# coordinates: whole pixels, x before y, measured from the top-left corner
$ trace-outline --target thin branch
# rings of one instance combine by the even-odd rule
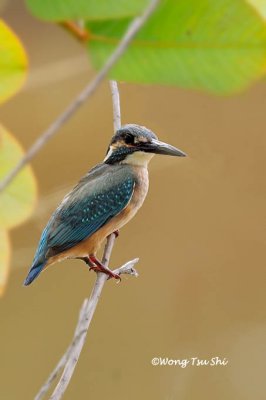
[[[152,0],[141,16],[135,18],[129,26],[125,34],[114,51],[108,59],[103,67],[95,77],[65,110],[33,144],[25,155],[3,180],[0,184],[0,192],[4,190],[22,169],[58,131],[70,118],[86,100],[88,100],[111,69],[123,54],[134,37],[139,30],[144,24],[153,12],[159,3],[160,0]]]
[[[70,346],[71,350],[69,352],[65,367],[61,377],[53,393],[50,398],[50,400],[59,400],[63,395],[70,381],[72,376],[85,341],[86,335],[89,327],[97,305],[101,292],[106,281],[108,277],[105,273],[97,273],[96,281],[94,286],[89,300],[85,300],[86,304],[84,308],[83,316],[86,317],[79,320],[76,331],[79,334],[75,336]],[[108,267],[111,254],[114,245],[115,239],[115,234],[111,234],[107,239],[103,257],[106,261],[104,265]]]
[[[97,273],[96,281],[89,300],[85,300],[81,309],[79,321],[76,328],[73,340],[66,352],[67,356],[65,360],[64,370],[58,383],[50,399],[51,400],[59,400],[63,395],[72,377],[81,352],[84,345],[87,333],[105,283],[106,283],[108,276],[102,273]],[[119,89],[116,82],[112,81],[110,85],[112,97],[114,125],[114,132],[121,126]],[[102,259],[102,262],[107,268],[108,266],[115,240],[115,234],[111,234],[107,239]],[[129,268],[127,271],[134,271],[131,273],[137,276],[137,274],[134,269]],[[121,273],[119,269],[119,273]]]
[[[58,384],[49,400],[57,400],[61,398],[67,387],[73,374],[75,367],[84,344],[89,327],[103,287],[108,278],[106,274],[98,273],[97,274],[96,282],[92,293],[89,299],[85,299],[81,308],[78,321],[73,338],[71,343],[47,380],[43,385],[38,393],[33,400],[41,400],[48,391],[62,369],[65,368]],[[128,262],[119,268],[115,269],[113,272],[119,275],[124,274],[128,274],[136,277],[139,275],[133,266],[138,262],[138,258]],[[115,239],[115,235],[113,234],[108,237],[103,256],[104,266],[108,266]]]
[[[43,385],[37,395],[36,395],[34,400],[41,400],[43,397],[48,391],[50,387],[60,372],[64,367],[69,357],[69,355],[73,346],[73,342],[74,342],[76,336],[79,334],[81,321],[84,317],[85,309],[87,303],[87,299],[85,299],[82,306],[80,310],[78,323],[76,328],[75,331],[72,342],[65,352],[56,366],[52,372],[49,376],[47,380]]]
[[[69,346],[69,347],[63,355],[51,374],[49,376],[47,380],[43,385],[38,393],[35,397],[34,400],[39,400],[43,399],[43,398],[50,388],[52,384],[57,377],[60,372],[64,367],[69,357],[71,346]]]
[[[79,319],[72,342],[65,354],[61,359],[54,372],[50,376],[46,384],[41,389],[40,394],[47,391],[60,370],[65,367],[61,377],[50,399],[51,400],[59,400],[63,395],[70,381],[82,350],[90,324],[99,300],[104,285],[108,278],[106,274],[101,273],[97,273],[96,281],[89,300],[85,300],[79,314]],[[119,94],[118,86],[116,81],[110,81],[110,86],[112,98],[113,110],[113,115],[114,133],[121,127],[120,97]],[[108,267],[115,240],[115,234],[111,234],[107,239],[102,259],[103,266]],[[137,273],[132,266],[138,261],[137,259],[132,262],[127,263],[121,268],[116,270],[116,274],[127,273],[137,276]],[[38,397],[34,400],[40,400],[42,397]]]
[[[67,356],[63,372],[57,385],[53,393],[50,398],[50,400],[60,400],[65,392],[72,377],[79,358],[84,345],[87,334],[89,328],[103,288],[108,278],[107,274],[97,273],[96,281],[89,300],[85,300],[83,307],[80,312],[80,316],[73,340],[70,346],[67,350]],[[114,122],[114,132],[121,126],[120,102],[118,87],[116,82],[111,82],[110,86],[112,95]],[[102,262],[107,268],[108,266],[115,240],[115,234],[111,234],[107,239],[102,259]],[[118,274],[127,273],[136,276],[138,275],[136,271],[133,267],[138,260],[139,259],[135,259],[115,271]]]
[[[92,291],[91,296],[87,303],[83,318],[79,327],[79,334],[74,338],[64,370],[60,379],[50,399],[51,400],[57,400],[61,399],[73,375],[76,366],[83,348],[89,327],[105,283],[108,278],[106,274],[98,273],[95,284]],[[131,275],[137,276],[138,275],[132,265],[135,264],[136,260],[131,262],[129,267],[123,266],[122,270]],[[123,272],[117,269],[117,273],[120,274]]]
[[[118,87],[117,82],[113,80],[111,80],[110,83],[111,92],[112,96],[113,112],[113,118],[114,134],[121,126],[121,116],[120,99]]]

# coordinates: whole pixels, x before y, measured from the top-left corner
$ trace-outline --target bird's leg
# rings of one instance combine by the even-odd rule
[[[83,257],[76,257],[76,259],[79,259],[85,262],[89,267],[93,267],[94,265],[94,263],[90,261],[89,257],[85,257],[87,256]]]
[[[112,278],[119,279],[121,282],[121,277],[117,274],[113,273],[110,269],[106,267],[92,254],[88,256],[88,265],[90,265],[90,271],[92,268],[92,270],[105,273],[110,277],[108,279]]]

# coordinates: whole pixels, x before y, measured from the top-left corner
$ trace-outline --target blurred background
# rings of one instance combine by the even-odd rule
[[[186,160],[156,156],[150,164],[150,189],[145,204],[134,219],[120,232],[110,265],[116,267],[133,258],[140,257],[138,267],[139,279],[125,277],[118,286],[113,280],[106,285],[88,335],[87,341],[73,378],[64,399],[156,399],[172,400],[205,399],[228,400],[265,399],[266,316],[265,297],[265,197],[266,143],[265,126],[266,82],[261,82],[246,93],[228,98],[168,87],[120,84],[122,123],[137,123],[151,128],[161,138],[188,153]],[[38,180],[39,200],[33,218],[12,232],[12,271],[6,293],[0,302],[1,323],[0,346],[1,399],[8,400],[33,398],[70,342],[83,299],[90,294],[96,276],[80,261],[66,261],[49,269],[30,287],[24,288],[22,284],[32,260],[40,234],[52,211],[72,185],[94,165],[103,159],[112,133],[112,107],[109,87],[107,80],[96,93],[43,149],[32,163]],[[4,10],[5,21],[18,32],[30,58],[30,77],[26,86],[16,97],[1,107],[0,117],[26,149],[79,92],[94,74],[82,47],[61,28],[32,18],[19,0],[12,0]],[[217,356],[228,359],[228,366],[204,367],[151,366],[151,358],[166,357],[177,359],[196,357],[207,359]]]

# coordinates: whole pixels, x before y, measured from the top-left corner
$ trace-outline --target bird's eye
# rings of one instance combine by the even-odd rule
[[[124,140],[126,144],[134,144],[134,139],[135,139],[133,135],[128,133],[126,135],[125,133]]]

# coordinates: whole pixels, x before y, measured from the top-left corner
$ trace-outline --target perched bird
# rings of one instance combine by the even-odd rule
[[[161,142],[153,132],[145,127],[133,124],[127,124],[118,129],[112,139],[103,162],[92,168],[64,198],[51,217],[43,232],[30,270],[24,284],[29,285],[40,273],[46,267],[67,258],[75,258],[84,260],[92,269],[106,273],[111,277],[120,278],[111,271],[103,266],[96,256],[97,251],[108,235],[117,231],[131,219],[142,205],[147,194],[149,182],[147,166],[154,154],[161,154],[175,156],[186,156],[182,151],[168,144]]]

